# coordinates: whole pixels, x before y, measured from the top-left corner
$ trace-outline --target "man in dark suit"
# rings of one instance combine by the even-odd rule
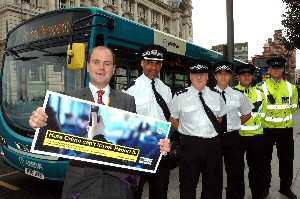
[[[86,162],[73,160],[70,160],[70,164],[67,172],[62,195],[62,199],[78,199],[85,198],[94,199],[98,198],[113,199],[129,199],[133,198],[133,195],[131,187],[136,184],[138,180],[137,173],[133,171],[119,168]],[[90,82],[88,87],[83,88],[73,91],[66,92],[64,94],[85,100],[96,102],[116,108],[132,112],[136,112],[136,108],[134,98],[127,94],[111,89],[109,85],[110,80],[115,71],[115,65],[114,54],[109,48],[102,46],[98,46],[91,51],[88,60],[87,70],[90,76]],[[32,128],[39,128],[47,125],[47,116],[40,106],[37,110],[32,113],[29,122]],[[169,151],[169,139],[162,139],[159,143],[162,154],[166,156]]]

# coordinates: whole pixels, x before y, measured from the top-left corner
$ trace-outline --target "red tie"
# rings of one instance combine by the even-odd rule
[[[97,103],[100,104],[105,105],[103,102],[102,97],[105,92],[104,90],[98,90],[97,92],[98,96],[98,100]]]

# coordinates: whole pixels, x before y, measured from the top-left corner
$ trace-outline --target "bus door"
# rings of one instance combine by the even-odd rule
[[[115,54],[116,58],[116,69],[115,74],[111,81],[111,87],[117,90],[122,90],[128,83],[133,81],[142,74],[142,69],[140,65],[140,61],[137,50],[136,50],[129,48],[123,46],[109,45],[109,48],[113,50]]]
[[[163,63],[163,66],[161,70],[160,79],[167,85],[171,88],[172,94],[173,95],[178,91],[189,86],[190,86],[189,71],[187,65],[188,62],[192,60],[192,58],[190,58],[173,54],[168,54],[165,59]]]

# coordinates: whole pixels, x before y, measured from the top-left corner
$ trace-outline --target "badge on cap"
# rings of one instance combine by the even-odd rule
[[[232,73],[232,71],[234,67],[234,66],[231,62],[225,61],[218,61],[220,62],[216,62],[214,65],[215,69],[214,71],[215,75],[216,73],[224,71],[225,72]]]
[[[166,50],[164,47],[157,45],[151,44],[153,45],[149,45],[141,47],[140,51],[142,59],[151,60],[163,61],[163,59],[164,55],[163,55]]]
[[[285,67],[286,58],[285,60],[285,58],[277,57],[273,57],[275,58],[271,58],[266,61],[267,64],[271,67]]]
[[[193,62],[189,64],[189,69],[190,73],[204,73],[208,72],[209,68],[211,65],[212,64],[208,61],[204,60],[197,60],[193,61]]]

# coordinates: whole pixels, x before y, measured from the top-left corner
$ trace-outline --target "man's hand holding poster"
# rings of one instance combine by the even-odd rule
[[[49,91],[47,91],[43,108],[48,116],[47,126],[36,130],[34,140],[31,148],[31,152],[79,160],[125,168],[155,173],[161,158],[161,155],[158,143],[160,139],[166,138],[170,129],[170,123],[152,118],[110,107],[75,98]]]

